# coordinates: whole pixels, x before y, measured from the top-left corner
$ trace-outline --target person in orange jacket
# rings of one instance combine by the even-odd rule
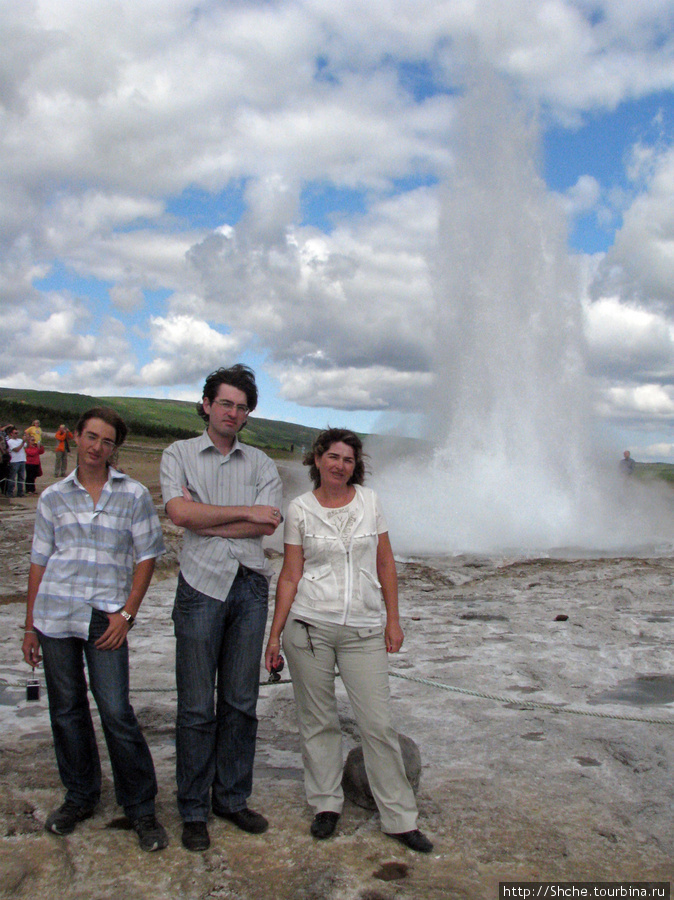
[[[67,458],[69,450],[69,441],[73,441],[73,434],[68,430],[64,424],[61,424],[55,434],[55,438],[57,442],[55,453],[55,460],[54,477],[58,478],[67,476]]]

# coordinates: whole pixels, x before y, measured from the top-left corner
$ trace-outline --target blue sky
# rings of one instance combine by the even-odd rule
[[[674,459],[674,9],[665,0],[476,0],[471,5],[434,0],[325,4],[310,0],[249,4],[138,0],[132,5],[36,0],[0,11],[4,50],[0,66],[0,314],[7,345],[0,361],[0,385],[105,394],[196,399],[208,371],[241,360],[256,368],[261,386],[260,415],[316,425],[343,423],[365,431],[381,427],[382,416],[410,422],[433,386],[442,392],[437,365],[442,299],[432,272],[443,198],[455,178],[472,86],[486,70],[516,97],[509,115],[535,120],[540,133],[540,173],[569,238],[563,251],[574,270],[593,419],[614,453],[629,445],[638,459]]]

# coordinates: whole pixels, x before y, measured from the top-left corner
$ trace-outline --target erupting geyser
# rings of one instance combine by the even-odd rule
[[[435,387],[426,412],[432,453],[386,467],[376,459],[376,484],[385,504],[398,551],[404,553],[516,551],[532,552],[567,547],[613,550],[663,538],[663,521],[671,534],[670,512],[644,508],[640,488],[630,486],[629,497],[617,474],[617,458],[597,461],[592,432],[591,397],[584,373],[580,284],[568,250],[565,215],[538,172],[538,138],[534,120],[525,116],[499,81],[487,77],[464,97],[454,173],[443,195],[436,252],[429,263],[436,299]]]

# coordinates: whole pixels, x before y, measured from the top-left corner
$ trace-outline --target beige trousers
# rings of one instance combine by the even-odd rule
[[[334,625],[306,625],[291,618],[286,625],[283,636],[283,645],[292,677],[304,765],[307,800],[316,812],[329,811],[341,813],[343,802],[341,782],[343,769],[342,743],[335,691],[336,665],[346,689],[361,736],[365,766],[372,792],[380,814],[382,831],[389,833],[399,833],[415,829],[417,820],[416,799],[406,776],[397,734],[391,723],[387,653],[381,628],[356,628]]]

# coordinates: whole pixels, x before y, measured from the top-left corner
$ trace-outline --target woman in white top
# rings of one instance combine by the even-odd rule
[[[373,490],[363,487],[364,467],[361,441],[352,431],[332,428],[320,434],[303,462],[308,465],[315,488],[290,502],[286,519],[284,563],[278,581],[274,616],[264,660],[270,672],[279,660],[281,632],[293,682],[303,756],[307,799],[315,811],[310,834],[321,840],[333,834],[343,806],[341,734],[335,692],[336,665],[345,687],[361,734],[366,772],[381,818],[382,830],[414,851],[430,853],[433,844],[416,828],[418,807],[406,776],[398,738],[390,720],[387,652],[398,652],[405,638],[399,623],[397,574],[386,525]],[[382,626],[382,598],[386,619]]]

